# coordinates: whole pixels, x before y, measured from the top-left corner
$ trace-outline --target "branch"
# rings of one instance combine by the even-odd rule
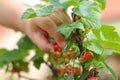
[[[81,55],[84,51],[84,49],[83,38],[82,34],[79,33],[79,29],[76,29],[75,36],[76,40],[78,44],[78,46],[80,50],[80,57]]]
[[[46,62],[44,63],[52,70],[53,76],[54,77],[58,77],[57,73],[53,65],[51,65]]]
[[[37,80],[39,79],[35,79],[24,76],[19,73],[18,72],[18,76],[25,79],[32,80]]]
[[[79,58],[82,54],[82,52],[83,54],[85,49],[84,45],[84,41],[83,43],[84,38],[82,34],[82,31],[80,29],[76,29],[75,33],[74,33],[76,40],[78,44],[79,50],[80,48],[80,53]],[[81,18],[81,17],[75,14],[72,15],[74,15],[73,19],[75,19],[73,21],[75,22]],[[85,69],[84,64],[82,64],[83,69],[83,73],[81,74],[84,74],[84,72],[88,71]],[[87,79],[88,78],[84,79],[87,80]],[[80,31],[81,31],[81,32],[80,33]]]

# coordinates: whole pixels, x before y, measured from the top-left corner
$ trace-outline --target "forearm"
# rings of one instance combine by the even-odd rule
[[[26,8],[29,8],[24,4],[23,4],[21,0],[0,0],[0,24],[1,24],[10,28],[12,28],[16,30],[24,31],[24,27],[26,27],[22,25],[24,25],[24,22],[21,21],[20,18],[23,13],[24,12]]]

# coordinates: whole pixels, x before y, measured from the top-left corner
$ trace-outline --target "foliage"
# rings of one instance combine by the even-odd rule
[[[50,4],[46,6],[43,6],[39,9],[35,10],[31,8],[27,9],[24,13],[21,18],[22,20],[26,20],[32,18],[40,16],[48,16],[54,13],[54,8],[59,8],[65,11],[66,12],[69,7],[73,5],[72,12],[72,24],[64,23],[58,27],[56,31],[57,31],[63,34],[66,39],[67,43],[65,48],[61,51],[60,47],[56,44],[53,45],[55,46],[57,45],[56,53],[50,54],[49,53],[47,61],[43,59],[45,53],[41,51],[38,47],[35,46],[27,36],[24,36],[18,41],[17,46],[18,44],[18,49],[11,50],[11,51],[4,49],[0,49],[0,67],[2,67],[5,65],[9,68],[11,63],[12,65],[12,70],[10,69],[7,71],[13,71],[18,73],[21,72],[17,69],[21,69],[21,71],[26,71],[25,66],[27,67],[29,65],[29,61],[25,61],[25,59],[29,54],[30,49],[35,51],[35,55],[30,59],[34,64],[34,65],[38,70],[43,62],[44,63],[51,69],[53,73],[53,77],[49,80],[84,80],[88,78],[89,77],[95,77],[99,78],[99,77],[95,75],[98,75],[98,70],[102,68],[105,68],[112,75],[113,79],[114,80],[118,80],[118,79],[115,72],[105,63],[106,57],[107,56],[111,55],[115,52],[120,53],[120,37],[113,26],[106,25],[102,25],[100,22],[101,16],[101,12],[105,7],[106,1],[104,0],[42,0],[45,1]],[[91,52],[91,54],[88,54],[86,59],[86,56],[87,52]]]

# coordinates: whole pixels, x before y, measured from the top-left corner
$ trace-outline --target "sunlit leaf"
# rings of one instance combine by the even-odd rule
[[[81,16],[85,17],[92,13],[92,12],[94,8],[98,8],[98,4],[93,1],[88,0],[85,0],[81,1],[79,5],[81,5],[79,7],[79,11],[81,15]]]
[[[106,4],[106,0],[95,0],[98,2],[101,9],[105,9]]]
[[[32,49],[34,45],[30,39],[26,36],[23,37],[19,40],[17,44],[18,44],[18,47],[22,50],[27,50]]]
[[[35,10],[31,8],[28,8],[22,15],[21,20],[23,21],[27,19],[33,18],[37,16]]]
[[[50,5],[45,7],[38,9],[40,10],[36,10],[37,17],[38,16],[47,16],[51,15],[54,11],[53,12],[53,7],[54,6]]]
[[[88,49],[98,54],[103,54],[101,53],[105,50],[104,49],[99,43],[93,42],[91,44],[87,46],[87,50]]]
[[[79,1],[77,0],[60,0],[60,3],[64,3],[75,6],[79,6]]]
[[[84,26],[86,26],[92,28],[100,28],[101,26],[100,20],[101,18],[101,13],[96,11],[94,11],[90,14],[88,14],[90,15],[83,18],[82,19],[83,24],[84,22]]]
[[[67,8],[69,5],[62,3],[59,2],[59,0],[50,0],[50,4],[56,7],[57,8]]]

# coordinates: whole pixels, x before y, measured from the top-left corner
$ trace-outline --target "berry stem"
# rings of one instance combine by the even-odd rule
[[[53,76],[54,77],[58,77],[58,75],[56,71],[54,66],[52,64],[50,65],[46,62],[44,63],[52,70]]]
[[[39,79],[35,79],[24,76],[19,73],[18,74],[19,80],[21,79],[19,78],[23,78],[29,80],[37,80]]]
[[[78,44],[79,49],[80,51],[80,55],[78,57],[82,56],[82,54],[83,54],[85,49],[83,40],[84,40],[83,34],[81,30],[80,29],[76,29],[75,33],[74,33],[76,41]],[[72,15],[74,15],[73,20],[75,22],[81,18],[81,17],[75,14]],[[82,74],[85,74],[83,73],[87,71],[84,66],[84,64],[82,64],[83,71]],[[88,78],[84,79],[87,80],[87,79]],[[80,33],[80,31],[81,31],[81,32]]]

